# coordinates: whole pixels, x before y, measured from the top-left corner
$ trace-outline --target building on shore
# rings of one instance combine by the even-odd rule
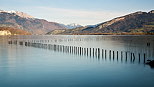
[[[1,32],[0,30],[0,35],[11,35],[11,32],[7,30],[2,30]]]

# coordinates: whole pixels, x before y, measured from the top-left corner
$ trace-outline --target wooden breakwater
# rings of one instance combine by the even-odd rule
[[[69,54],[83,56],[91,57],[99,59],[101,58],[105,60],[121,61],[121,62],[125,61],[126,62],[130,61],[132,63],[136,62],[141,63],[145,63],[148,59],[149,58],[147,52],[143,51],[136,51],[136,49],[134,46],[135,52],[132,48],[128,50],[111,49],[110,47],[106,48],[98,47],[92,45],[87,47],[85,47],[81,45],[78,46],[78,44],[71,44],[72,42],[75,43],[77,41],[86,41],[86,42],[91,40],[93,39],[81,39],[81,38],[77,40],[75,39],[66,39],[66,37],[63,41],[63,39],[40,39],[34,39],[36,38],[30,39],[21,39],[17,38],[19,39],[10,39],[8,42],[8,44],[13,44],[22,46],[31,47],[47,49],[57,52],[67,53]],[[151,45],[151,43],[146,43],[147,47]],[[65,44],[61,44],[64,43],[65,41]],[[62,43],[59,43],[60,42]]]

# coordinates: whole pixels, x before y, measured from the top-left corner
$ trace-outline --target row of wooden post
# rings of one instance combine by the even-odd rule
[[[134,56],[138,54],[128,52],[120,51],[121,52],[117,51],[108,50],[110,51],[108,51],[104,49],[100,48],[88,48],[73,46],[68,46],[62,45],[50,44],[34,43],[28,42],[18,41],[20,42],[14,41],[10,41],[7,43],[12,44],[17,44],[27,46],[39,48],[42,48],[51,50],[61,52],[73,54],[80,55],[88,56],[92,57],[101,58],[101,57],[105,59],[106,61],[107,56],[107,52],[110,52],[108,53],[109,55],[109,60],[113,59],[112,60],[118,59],[117,60],[118,62],[120,55],[118,54],[121,54],[121,61],[123,61],[124,57],[124,53],[125,55],[125,61],[129,60],[128,59],[128,54],[130,54],[130,62],[134,62],[136,60],[136,56]],[[146,55],[144,52],[143,56],[144,60],[143,58],[143,63],[147,62],[146,61]],[[139,52],[138,57],[138,61],[140,64],[141,59],[141,55]]]

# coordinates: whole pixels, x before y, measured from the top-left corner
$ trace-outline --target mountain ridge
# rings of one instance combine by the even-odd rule
[[[32,33],[33,34],[45,34],[50,31],[57,29],[66,29],[66,27],[62,26],[58,23],[54,22],[48,22],[47,20],[34,18],[30,17],[29,18],[27,17],[19,16],[19,14],[17,14],[14,12],[13,11],[11,12],[1,10],[0,13],[0,27],[11,27],[19,29],[25,30]],[[19,11],[18,13],[20,13]]]
[[[41,19],[35,18],[23,12],[13,11],[8,11],[0,10],[0,27],[11,27],[16,29],[20,29],[31,33],[32,34],[36,35],[40,34],[42,35],[46,34],[51,35],[59,34],[68,35],[74,35],[87,34],[128,34],[147,33],[153,33],[154,31],[154,10],[153,10],[149,12],[144,12],[140,11],[136,12],[123,16],[115,18],[111,20],[94,25],[81,26],[81,25],[73,23],[71,24],[66,25],[57,23],[55,22],[50,22],[44,19]]]
[[[54,33],[57,34],[62,34],[66,35],[69,34],[73,35],[73,34],[77,35],[84,34],[140,34],[149,33],[153,33],[154,27],[154,10],[153,10],[149,12],[142,12],[140,11],[133,13],[123,16],[115,18],[111,20],[98,24],[94,26],[86,26],[82,27],[69,30],[65,29],[67,30],[60,32],[62,33]],[[52,34],[54,34],[53,32]]]

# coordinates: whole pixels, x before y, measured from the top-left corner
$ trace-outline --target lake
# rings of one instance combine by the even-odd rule
[[[146,64],[147,60],[154,60],[154,36],[122,36],[90,35],[65,35],[41,36],[38,35],[34,36],[0,36],[0,87],[154,87],[154,82],[153,84],[154,76],[154,67]]]

